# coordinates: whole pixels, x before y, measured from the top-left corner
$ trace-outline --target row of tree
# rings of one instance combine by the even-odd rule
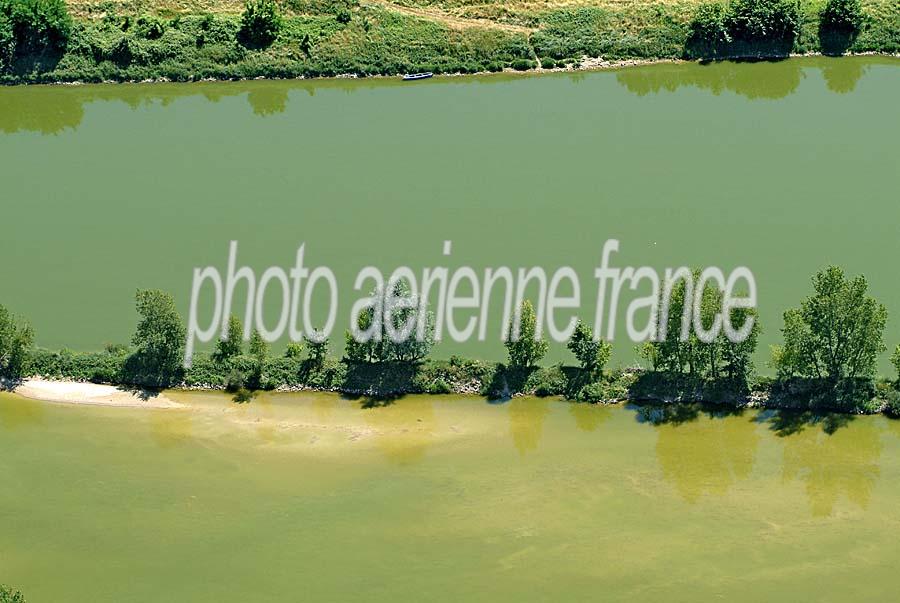
[[[875,379],[878,356],[885,351],[884,334],[888,310],[868,294],[868,283],[862,275],[849,280],[841,269],[832,265],[813,276],[813,293],[797,307],[784,312],[784,344],[773,349],[773,365],[780,380],[801,377],[836,384],[844,380]],[[682,280],[672,289],[665,339],[645,343],[640,350],[654,372],[686,375],[710,381],[727,380],[746,384],[754,369],[752,360],[760,332],[754,309],[732,309],[732,324],[739,325],[753,317],[753,327],[746,339],[736,344],[721,334],[710,342],[703,341],[691,330],[686,340],[680,339],[683,312],[690,297]],[[138,290],[135,305],[140,317],[124,367],[125,377],[130,383],[163,386],[180,381],[186,330],[171,295],[157,290]],[[358,332],[371,335],[363,341],[347,332],[344,361],[351,363],[417,363],[427,358],[433,347],[433,315],[429,311],[422,321],[424,338],[407,328],[406,339],[384,336],[375,327],[382,318],[383,305],[374,304],[359,315]],[[257,332],[252,330],[245,354],[243,325],[232,315],[224,338],[218,341],[211,357],[214,364],[240,368],[241,386],[258,384],[270,353],[269,346]],[[35,336],[32,328],[0,305],[0,376],[15,378],[22,375]],[[507,340],[508,367],[535,368],[548,352],[548,343],[536,337],[536,318],[532,305],[526,300],[521,306],[519,337]],[[589,381],[599,378],[612,353],[608,342],[595,340],[589,326],[579,321],[567,345],[577,360],[583,376]],[[283,356],[298,360],[306,349],[306,362],[313,368],[322,366],[328,354],[329,341],[308,340],[289,344]],[[700,296],[700,312],[704,328],[709,328],[720,305],[722,292],[712,286],[694,294]],[[415,302],[397,309],[389,315],[396,331],[420,324]],[[395,284],[394,300],[410,295],[404,284]],[[900,373],[900,344],[891,358]]]

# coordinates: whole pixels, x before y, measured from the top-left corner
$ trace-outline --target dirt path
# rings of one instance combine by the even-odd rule
[[[453,29],[467,29],[472,28],[493,29],[513,33],[530,34],[536,30],[533,28],[501,23],[486,19],[466,18],[450,15],[438,9],[401,6],[393,3],[388,0],[363,0],[360,6],[375,6],[395,12],[428,20],[439,22]]]

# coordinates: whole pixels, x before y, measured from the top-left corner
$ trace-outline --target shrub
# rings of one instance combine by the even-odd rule
[[[542,397],[564,395],[568,385],[568,379],[560,366],[553,367],[537,369],[530,373],[523,388],[525,393],[532,393],[537,396]]]
[[[29,324],[9,313],[6,308],[0,305],[0,377],[18,378],[22,374],[22,370],[26,362],[28,353],[32,345],[34,337],[33,331]]]
[[[716,3],[702,4],[698,7],[690,24],[689,33],[686,44],[689,53],[694,56],[711,57],[716,57],[727,48],[731,41],[731,37],[726,20],[726,11],[724,5]]]
[[[789,0],[735,0],[725,7],[715,4],[703,4],[698,7],[689,26],[689,33],[685,46],[687,56],[714,58],[725,56],[758,56],[785,55],[789,53],[800,30],[802,20],[799,5]]]
[[[556,62],[553,58],[549,57],[544,57],[546,58],[541,58],[541,67],[548,69],[552,69],[556,67]]]
[[[5,585],[0,585],[0,603],[26,603],[25,599],[22,593]]]
[[[884,413],[891,417],[900,419],[900,391],[892,390],[885,395],[885,400]]]
[[[525,71],[534,68],[534,62],[528,59],[523,59],[519,58],[512,61],[511,66],[514,69],[520,71]]]
[[[4,64],[9,65],[13,57],[23,57],[31,55],[60,54],[64,51],[72,33],[72,20],[67,10],[64,0],[0,0],[0,61],[4,60],[3,54],[7,55]]]
[[[819,25],[819,37],[823,52],[827,54],[841,54],[850,47],[862,29],[864,22],[864,14],[859,0],[828,0],[825,7],[820,14]]]
[[[138,18],[136,24],[137,25],[136,32],[140,37],[151,40],[158,39],[162,36],[165,31],[165,25],[160,19],[153,17],[143,16]]]
[[[270,46],[275,40],[283,25],[282,19],[277,5],[274,0],[248,0],[241,18],[241,28],[239,32],[239,38],[245,46],[255,48],[264,48]]]

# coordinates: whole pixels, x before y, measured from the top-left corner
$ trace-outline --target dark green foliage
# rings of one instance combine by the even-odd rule
[[[568,390],[569,380],[568,376],[560,365],[556,366],[547,368],[541,368],[531,372],[525,382],[522,393],[532,394],[540,397],[557,396],[561,396]]]
[[[161,38],[165,30],[165,25],[163,21],[155,17],[143,16],[136,20],[136,35],[149,40],[153,40]]]
[[[885,402],[884,413],[893,418],[900,419],[900,391],[894,390],[889,390],[885,396]]]
[[[240,42],[249,48],[266,48],[274,42],[283,26],[282,18],[277,3],[273,0],[248,0],[241,17],[241,25],[239,36]]]
[[[653,371],[672,374],[686,374],[694,377],[713,381],[723,379],[746,385],[752,371],[752,356],[756,349],[760,329],[755,311],[740,308],[732,310],[731,321],[734,328],[739,329],[749,320],[753,320],[753,326],[745,341],[735,343],[729,340],[723,331],[711,342],[700,341],[691,324],[686,340],[681,339],[682,323],[687,305],[688,320],[690,320],[692,299],[699,293],[693,290],[691,298],[686,299],[687,292],[684,280],[679,280],[672,289],[670,297],[665,339],[658,341],[646,342],[641,349],[641,355],[650,362]],[[704,328],[710,328],[716,314],[722,310],[722,291],[708,283],[701,294],[700,313]],[[698,270],[694,275],[694,282],[698,280],[699,274]],[[661,296],[660,307],[664,304]]]
[[[305,337],[304,340],[308,349],[308,357],[310,362],[314,367],[318,368],[322,367],[327,357],[329,348],[329,340],[326,338],[311,338]]]
[[[557,66],[556,62],[553,58],[549,57],[545,57],[540,60],[542,68],[548,69],[552,69]]]
[[[698,7],[690,24],[688,37],[685,44],[686,54],[691,57],[702,58],[788,56],[801,29],[802,18],[799,6],[794,0],[734,0],[725,6],[705,4]]]
[[[27,603],[21,592],[13,589],[5,585],[0,585],[0,603]]]
[[[727,12],[724,4],[713,2],[715,3],[702,4],[698,7],[690,24],[690,31],[686,44],[689,54],[696,57],[715,58],[726,52],[732,40],[731,34],[727,20]]]
[[[863,275],[847,281],[841,268],[830,266],[813,277],[814,294],[802,302],[801,307],[784,312],[784,346],[776,350],[775,363],[780,377],[785,378],[796,376],[827,380],[834,384],[849,379],[873,379],[875,372],[878,354],[885,350],[883,334],[887,318],[886,308],[867,294],[868,284]]]
[[[243,326],[238,318],[231,314],[228,321],[227,330],[224,337],[217,340],[213,359],[220,362],[224,362],[231,358],[242,354],[243,350]]]
[[[746,48],[734,42],[721,46],[723,24],[713,19],[712,45],[685,44],[690,32],[682,4],[628,4],[618,8],[564,8],[533,16],[537,29],[532,36],[489,29],[451,29],[439,23],[359,3],[318,0],[292,0],[287,4],[298,14],[282,18],[277,34],[266,47],[249,39],[240,15],[186,15],[168,20],[157,17],[130,18],[111,11],[98,21],[78,20],[71,27],[65,50],[15,56],[13,25],[0,9],[0,83],[132,81],[163,77],[174,81],[195,81],[202,78],[230,79],[264,77],[283,78],[334,76],[342,74],[381,75],[426,71],[437,73],[471,73],[509,68],[533,69],[536,55],[554,60],[557,65],[578,63],[583,54],[613,59],[639,58],[713,57],[734,54],[745,56],[778,55],[785,49],[755,43]],[[867,0],[867,22],[849,50],[900,53],[900,27],[895,4],[887,0]],[[802,34],[795,39],[794,52],[819,51],[819,10],[808,0],[803,0]],[[346,9],[352,16],[349,22],[339,22],[338,13]],[[27,0],[0,0],[1,7]]]
[[[890,361],[893,366],[895,371],[897,374],[897,379],[895,383],[900,390],[900,344],[898,344],[892,353]]]
[[[530,301],[524,299],[519,310],[519,328],[517,334],[515,327],[515,316],[510,321],[508,338],[505,344],[509,357],[510,366],[527,368],[536,365],[544,356],[548,349],[548,341],[536,338],[536,316],[532,305]]]
[[[8,70],[19,71],[37,67],[42,69],[53,65],[66,48],[72,29],[72,20],[67,10],[64,0],[0,0],[0,72]]]
[[[855,41],[863,27],[865,19],[860,0],[828,0],[825,7],[820,14],[819,25],[820,44],[824,53],[835,55],[843,54]],[[900,14],[896,17],[900,20]]]
[[[102,352],[75,352],[65,349],[58,351],[37,349],[29,353],[24,369],[24,373],[31,376],[39,376],[52,379],[65,379],[117,385],[126,382],[125,366],[129,356],[128,350],[119,348]]]
[[[767,406],[775,408],[803,410],[833,411],[856,414],[870,414],[878,411],[874,380],[866,378],[847,378],[834,382],[816,378],[792,377],[776,381],[771,388]]]
[[[351,362],[405,362],[414,363],[423,360],[430,352],[434,344],[434,316],[432,311],[418,308],[418,299],[412,295],[408,284],[401,280],[394,284],[392,293],[388,294],[386,290],[373,292],[369,300],[370,305],[358,314],[357,323],[359,334],[368,334],[368,339],[359,342],[349,330],[345,336],[345,357]],[[422,337],[417,336],[421,310],[425,312]],[[389,335],[388,325],[392,325],[397,341]],[[406,337],[401,337],[408,324],[413,324],[412,330],[406,333]],[[391,305],[390,316],[388,320],[388,309]]]
[[[33,343],[34,335],[31,325],[10,314],[4,306],[0,305],[0,377],[16,379],[22,376],[28,353]]]
[[[136,294],[136,309],[141,318],[132,341],[135,350],[126,363],[127,381],[136,384],[159,386],[165,386],[178,381],[181,373],[186,331],[170,294],[157,290],[138,290]]]
[[[594,339],[591,329],[583,322],[579,320],[572,335],[567,343],[567,347],[575,356],[579,363],[582,370],[591,378],[596,377],[607,363],[611,355],[611,345],[607,342]]]

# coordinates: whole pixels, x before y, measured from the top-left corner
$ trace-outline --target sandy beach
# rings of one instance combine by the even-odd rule
[[[28,379],[14,389],[15,393],[28,398],[51,402],[87,405],[125,407],[156,408],[164,409],[179,408],[184,406],[159,393],[140,389],[130,390],[113,386],[82,382],[58,381],[39,379]]]

